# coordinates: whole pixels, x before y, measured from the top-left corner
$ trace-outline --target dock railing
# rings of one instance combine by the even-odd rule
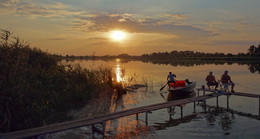
[[[254,98],[258,99],[258,103],[259,119],[260,117],[260,95],[258,94],[249,93],[237,92],[227,92],[222,90],[218,90],[208,89],[199,88],[195,90],[199,91],[197,92],[198,98],[200,95],[200,91],[202,91],[204,96],[205,94],[206,96],[206,92],[212,92],[216,94],[219,94],[226,95],[227,99],[227,109],[229,109],[229,100],[230,96],[235,95],[233,96],[238,96],[247,97]],[[218,97],[220,96],[216,95],[216,104],[218,108]]]

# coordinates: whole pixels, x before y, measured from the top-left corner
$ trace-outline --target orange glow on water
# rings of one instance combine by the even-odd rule
[[[122,74],[120,66],[117,66],[116,69],[116,76],[117,82],[121,82],[122,80]]]
[[[120,59],[116,59],[116,63],[118,64],[114,65],[117,67],[115,69],[116,79],[118,83],[121,82],[123,82],[125,77],[124,76],[123,69],[121,68]]]

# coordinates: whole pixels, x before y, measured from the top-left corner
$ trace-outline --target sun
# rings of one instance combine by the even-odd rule
[[[121,41],[125,39],[126,35],[127,34],[123,31],[117,30],[113,31],[111,33],[111,38],[116,41]]]

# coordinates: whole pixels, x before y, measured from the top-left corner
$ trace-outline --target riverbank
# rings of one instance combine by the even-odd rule
[[[0,45],[0,115],[0,133],[8,132],[31,128],[70,120],[74,119],[73,115],[68,116],[67,113],[73,109],[77,109],[81,108],[94,99],[105,94],[103,90],[112,90],[115,88],[121,88],[117,83],[115,74],[113,74],[112,69],[107,67],[103,67],[95,70],[89,70],[78,65],[74,66],[67,64],[63,64],[57,56],[47,53],[35,48],[31,48],[28,44],[22,42],[18,39],[14,39],[8,36],[9,37],[1,37],[2,39]]]

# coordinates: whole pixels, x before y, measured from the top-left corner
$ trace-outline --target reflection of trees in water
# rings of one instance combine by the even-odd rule
[[[187,60],[170,60],[166,59],[156,60],[152,60],[148,59],[150,60],[143,60],[141,61],[145,63],[162,64],[176,66],[185,66],[189,67],[191,66],[206,65],[211,64],[218,65],[222,65],[226,64],[230,65],[234,64],[243,65],[247,65],[250,72],[253,73],[258,72],[260,75],[260,62],[258,61],[238,61],[220,60]]]
[[[217,123],[222,129],[222,130],[226,132],[225,134],[230,134],[229,132],[232,128],[232,126],[235,121],[235,113],[239,115],[244,116],[249,118],[253,118],[250,115],[239,112],[237,112],[233,110],[228,110],[224,108],[208,106],[206,106],[208,109],[207,113],[205,114],[205,118],[209,126],[215,126]],[[158,130],[164,130],[168,127],[178,126],[179,125],[183,123],[188,123],[192,121],[194,120],[192,119],[196,119],[198,113],[193,113],[193,114],[186,116],[185,116],[182,118],[174,119],[170,117],[169,120],[162,122],[158,123],[154,123],[153,127],[157,128],[155,129]],[[204,115],[204,112],[203,113]]]
[[[215,126],[215,123],[218,122],[218,123],[221,127],[223,131],[228,132],[224,134],[229,134],[228,131],[230,131],[232,129],[232,125],[235,121],[235,119],[234,114],[224,110],[219,110],[215,109],[213,110],[209,110],[205,116],[206,120],[210,126]],[[170,119],[164,122],[158,123],[154,123],[153,127],[157,128],[155,129],[158,130],[164,130],[168,127],[178,126],[179,125],[183,123],[188,123],[192,121],[194,118],[195,120],[197,116],[196,114],[192,114],[190,115],[182,117],[184,118],[172,119],[170,116]]]
[[[227,62],[223,61],[208,61],[204,60],[206,61],[200,60],[172,60],[164,59],[162,60],[142,60],[142,62],[146,63],[161,64],[176,66],[189,66],[187,67],[192,66],[203,65],[210,64],[223,65]]]
[[[221,113],[220,118],[221,118],[219,122],[219,123],[224,131],[229,131],[231,128],[231,126],[234,122],[234,117],[232,113],[224,112],[225,113]]]
[[[145,63],[159,64],[177,66],[186,66],[188,67],[202,65],[207,65],[211,64],[218,65],[222,65],[226,64],[230,65],[234,64],[243,65],[247,65],[250,72],[253,73],[258,72],[260,75],[260,63],[259,59],[254,60],[250,59],[249,60],[245,59],[246,60],[232,59],[228,59],[228,58],[220,60],[212,58],[201,58],[199,59],[179,59],[175,60],[169,59],[120,59],[120,62],[123,63],[127,63],[131,61],[141,61]],[[98,59],[96,60],[112,61],[116,59],[114,59]],[[73,60],[75,60],[74,58]],[[87,58],[86,60],[88,60]]]
[[[212,59],[208,58],[206,59],[194,59],[196,60],[188,59],[185,60],[181,59],[177,60],[161,59],[142,59],[141,61],[145,63],[159,64],[177,66],[184,66],[191,67],[189,66],[207,65],[211,64],[218,65],[222,65],[226,64],[230,65],[234,64],[243,65],[247,65],[250,72],[253,73],[258,72],[260,75],[260,61],[256,60],[255,61],[247,60],[243,61],[230,59],[221,60],[217,60],[213,58]],[[124,60],[120,60],[124,62],[122,63],[127,63],[131,61],[133,61],[133,59],[126,59]],[[138,59],[137,61],[139,61]]]
[[[222,109],[209,107],[209,109],[207,113],[206,117],[205,117],[208,123],[213,126],[214,124],[217,120],[218,117],[219,120],[218,122],[219,124],[222,128],[224,131],[228,131],[232,129],[232,124],[233,124],[235,119],[234,114],[229,112],[229,111]]]
[[[179,124],[184,123],[188,123],[192,121],[192,119],[196,118],[196,115],[194,114],[187,116],[182,117],[184,118],[173,119],[170,117],[171,118],[167,121],[160,123],[153,123],[156,124],[152,126],[155,127],[157,131],[158,130],[164,130],[168,127],[178,126]]]
[[[253,73],[258,72],[260,75],[260,63],[250,63],[249,65],[248,63],[248,68],[252,74]]]

